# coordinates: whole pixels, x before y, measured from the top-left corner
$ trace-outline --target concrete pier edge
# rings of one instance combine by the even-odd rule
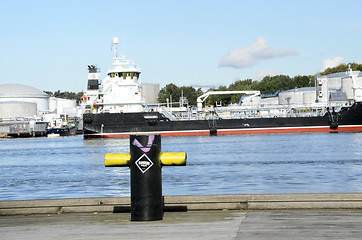
[[[258,194],[204,195],[176,195],[164,196],[164,211],[202,211],[233,210],[246,211],[255,210],[259,211],[268,210],[362,210],[362,193],[304,193],[300,194]],[[0,216],[21,215],[62,214],[83,213],[105,213],[130,212],[130,197],[101,197],[99,198],[83,198],[61,199],[20,200],[0,201]]]

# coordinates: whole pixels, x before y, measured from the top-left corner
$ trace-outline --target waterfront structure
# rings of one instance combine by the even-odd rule
[[[54,119],[64,118],[66,119],[79,117],[79,113],[77,109],[75,100],[63,99],[51,97],[42,91],[33,87],[21,84],[2,84],[0,87],[0,136],[12,136],[16,137],[35,136],[44,136],[49,123],[53,122]]]

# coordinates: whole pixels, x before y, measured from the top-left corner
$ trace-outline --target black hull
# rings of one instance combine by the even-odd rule
[[[75,130],[76,129],[62,128],[51,128],[46,131],[46,135],[55,134],[59,134],[59,136],[67,136],[76,135]]]
[[[85,138],[102,137],[127,137],[131,134],[139,134],[148,133],[153,134],[158,133],[165,136],[186,135],[235,134],[241,134],[297,132],[349,131],[362,131],[362,103],[355,103],[352,107],[345,108],[338,113],[338,119],[331,113],[327,113],[323,116],[315,117],[289,117],[265,118],[227,119],[203,120],[189,120],[171,121],[157,112],[131,113],[117,113],[83,114],[83,132]]]

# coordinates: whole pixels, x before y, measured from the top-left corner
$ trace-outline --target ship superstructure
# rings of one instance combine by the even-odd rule
[[[114,54],[112,68],[108,70],[107,75],[100,84],[99,79],[99,69],[94,65],[88,66],[88,85],[87,90],[83,96],[84,108],[84,113],[117,113],[138,112],[143,111],[145,104],[142,94],[141,85],[139,79],[141,69],[135,66],[134,60],[129,60],[123,55],[119,57],[117,55],[117,46],[119,42],[116,36],[113,40],[112,46],[114,49]]]

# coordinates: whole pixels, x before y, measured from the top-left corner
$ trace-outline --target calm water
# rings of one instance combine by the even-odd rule
[[[163,195],[211,194],[302,193],[320,192],[325,193],[352,192],[362,192],[362,133],[317,133],[311,134],[238,135],[226,136],[162,137],[162,152],[186,151],[188,155],[187,167],[164,167],[162,171],[163,175]],[[129,152],[129,139],[107,139],[83,140],[82,136],[75,137],[19,139],[0,139],[0,200],[95,197],[130,196],[129,175],[129,168],[104,168],[104,153]]]

